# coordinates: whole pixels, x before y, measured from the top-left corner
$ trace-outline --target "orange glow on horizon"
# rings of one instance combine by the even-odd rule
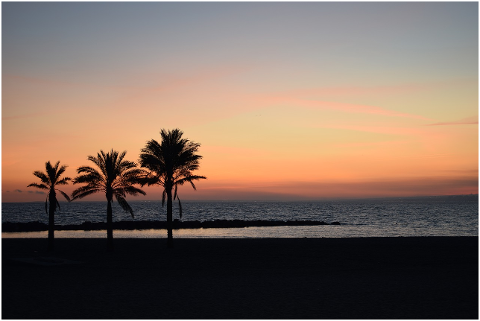
[[[125,25],[123,7],[113,3],[107,11],[102,4],[86,3],[76,4],[90,14],[88,19],[68,4],[35,4],[10,2],[2,6],[2,201],[44,201],[45,195],[27,185],[36,181],[32,171],[43,170],[46,161],[69,165],[65,175],[74,178],[79,166],[90,164],[86,157],[102,150],[127,151],[126,160],[138,161],[140,151],[149,139],[160,139],[159,130],[178,128],[184,132],[184,137],[201,144],[199,154],[203,156],[197,174],[209,178],[197,184],[197,192],[187,184],[179,190],[185,199],[301,199],[462,194],[478,193],[478,3],[403,3],[393,6],[375,3],[345,20],[344,9],[352,4],[323,3],[278,5],[263,4],[272,10],[256,11],[254,3],[240,5],[252,10],[229,10],[230,4],[199,5],[195,13],[187,9],[191,4],[160,3],[132,4],[133,22]],[[161,190],[149,186],[146,199],[160,199]],[[103,195],[94,195],[90,200],[103,200]],[[75,188],[70,185],[61,188],[68,192]],[[380,22],[378,16],[393,17]]]

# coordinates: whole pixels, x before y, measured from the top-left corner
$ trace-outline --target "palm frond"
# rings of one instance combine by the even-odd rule
[[[63,179],[57,181],[56,184],[57,185],[68,185],[68,182],[72,180],[71,179],[70,177],[66,177],[62,178]]]
[[[59,160],[53,167],[50,162],[49,160],[46,164],[45,163],[47,173],[46,173],[50,182],[50,185],[55,185],[56,181],[56,177],[58,165],[59,165]]]
[[[146,175],[142,177],[140,177],[138,178],[138,182],[142,187],[146,185],[148,185],[149,186],[159,184],[157,185],[162,185],[162,181],[160,177],[152,175]]]
[[[196,189],[196,187],[194,183],[193,182],[194,180],[207,179],[205,176],[195,175],[192,175],[185,177],[176,181],[175,183],[181,185],[182,185],[186,182],[189,182],[192,186],[195,191]]]
[[[113,149],[105,155],[105,162],[106,174],[107,182],[113,182],[118,175],[119,174],[119,170],[117,161],[119,157],[118,152],[114,151],[113,152]]]
[[[114,195],[118,195],[123,197],[125,198],[127,194],[124,188],[116,188],[118,189],[113,189],[113,193]]]
[[[127,161],[122,161],[117,168],[117,175],[115,176],[128,177],[133,177],[141,175],[144,170],[142,169],[137,168],[137,164],[135,162]]]
[[[55,178],[55,181],[58,181],[60,177],[65,171],[68,166],[67,165],[63,165],[57,170]],[[58,163],[57,161],[57,169],[58,167],[59,161]],[[57,183],[58,185],[58,182]]]
[[[126,186],[122,188],[124,189],[123,190],[126,194],[130,195],[135,196],[139,194],[144,195],[146,195],[146,192],[136,187],[132,186]]]
[[[77,169],[77,172],[82,175],[79,175],[73,179],[73,184],[79,184],[84,183],[88,184],[92,186],[96,186],[100,189],[100,186],[105,186],[105,180],[101,173],[99,173],[96,169],[86,166],[82,166]]]
[[[101,185],[105,185],[105,179],[100,173],[96,172],[93,172],[89,173],[77,176],[73,181],[73,184],[84,183],[93,183]]]
[[[95,173],[100,176],[101,176],[100,172],[97,170],[89,166],[82,166],[76,169],[78,174],[87,173]]]
[[[56,190],[62,194],[65,199],[69,202],[71,202],[70,197],[64,192],[60,190],[56,189]]]
[[[178,194],[177,197],[179,205],[179,215],[180,219],[182,218],[182,214],[183,212],[181,202],[179,196],[178,198]]]
[[[44,189],[48,190],[50,188],[44,184],[30,183],[32,184],[30,184],[26,187],[35,187],[40,189]]]
[[[135,166],[125,170],[122,174],[123,177],[129,179],[136,179],[144,176],[148,174],[148,173],[145,169],[135,167],[137,166],[134,162]]]
[[[166,198],[166,190],[163,190],[162,197],[162,208],[164,206]]]
[[[157,175],[161,175],[165,170],[166,167],[165,162],[163,155],[163,150],[161,145],[157,141],[152,139],[146,143],[146,147],[141,150],[140,159],[140,166],[149,169],[149,170],[157,173]]]
[[[102,191],[102,189],[98,188],[93,188],[88,186],[84,186],[77,189],[72,192],[72,200],[83,198],[89,195]]]
[[[146,146],[141,151],[142,154],[153,155],[159,155],[161,152],[161,145],[156,140],[152,139],[146,143]]]
[[[45,184],[50,185],[50,182],[47,175],[44,173],[40,171],[34,171],[33,174],[35,176],[39,178],[40,178],[41,182]]]
[[[101,150],[97,155],[96,157],[89,155],[87,158],[87,159],[95,164],[99,168],[101,173],[106,177],[105,159],[105,155],[103,151]],[[88,166],[86,166],[78,169],[77,168],[77,173],[80,173],[81,168],[83,170],[94,169]]]
[[[120,205],[125,212],[129,212],[131,215],[133,219],[134,217],[133,210],[124,197],[123,197],[119,195],[115,194],[115,196],[119,205]]]

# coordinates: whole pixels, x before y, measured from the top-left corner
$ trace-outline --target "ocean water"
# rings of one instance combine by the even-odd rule
[[[183,229],[174,231],[174,236],[192,238],[215,237],[279,237],[283,238],[296,237],[333,237],[337,238],[360,237],[452,236],[478,236],[478,195],[448,196],[351,200],[312,201],[308,202],[252,202],[230,201],[203,202],[183,201],[183,221],[240,220],[314,220],[328,222],[340,222],[342,225],[260,227],[204,229]],[[56,213],[55,222],[60,225],[71,224],[80,224],[86,221],[103,223],[106,219],[106,202],[64,202]],[[36,221],[47,223],[48,219],[43,202],[29,203],[2,203],[2,222],[27,222]],[[138,220],[166,221],[166,208],[161,206],[161,201],[130,201],[135,215],[134,219],[115,203],[113,209],[114,221]],[[167,232],[160,230],[122,231],[116,230],[113,237],[165,237]],[[57,231],[55,237],[105,237],[105,231]],[[2,233],[2,237],[23,237],[46,236],[46,231],[33,233]],[[174,203],[174,219],[179,218],[177,203]]]

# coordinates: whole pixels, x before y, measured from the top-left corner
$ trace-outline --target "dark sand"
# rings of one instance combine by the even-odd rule
[[[2,239],[2,318],[63,318],[116,318],[152,319],[167,318],[223,318],[283,318],[348,319],[352,318],[415,319],[431,318],[478,319],[478,237],[432,237],[425,238],[300,239],[175,239],[175,249],[166,249],[166,239],[114,239],[115,253],[107,253],[105,239],[56,239],[54,257],[84,263],[51,265],[44,260],[42,265],[20,262],[12,258],[29,258],[49,256],[45,252],[47,244],[45,239]]]

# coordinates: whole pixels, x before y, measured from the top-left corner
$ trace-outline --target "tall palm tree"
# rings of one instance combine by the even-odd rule
[[[70,198],[66,193],[56,188],[59,185],[67,185],[71,178],[67,177],[61,178],[60,177],[66,170],[67,166],[63,165],[59,167],[60,161],[57,162],[53,167],[49,161],[45,163],[46,173],[39,171],[34,171],[33,174],[41,180],[41,184],[35,183],[30,184],[26,187],[34,187],[45,190],[49,190],[45,203],[45,210],[49,216],[48,243],[48,251],[54,251],[54,216],[57,206],[60,210],[60,205],[56,197],[56,191],[58,191],[70,202]]]
[[[135,162],[124,160],[126,150],[120,154],[112,149],[109,153],[104,153],[102,149],[96,156],[88,156],[88,160],[92,161],[98,168],[98,170],[89,166],[82,166],[77,169],[78,176],[73,180],[73,184],[85,183],[85,185],[73,191],[72,196],[72,200],[80,198],[99,192],[105,192],[107,201],[107,249],[113,252],[113,220],[112,205],[113,197],[115,197],[122,209],[129,213],[134,217],[132,208],[125,199],[127,194],[131,195],[146,194],[142,189],[132,186],[139,183],[139,178],[145,176],[145,171],[137,167]]]
[[[172,222],[172,201],[178,198],[180,214],[180,219],[182,216],[182,208],[180,199],[178,196],[178,186],[188,182],[196,191],[196,188],[193,181],[207,178],[203,176],[194,175],[191,173],[199,168],[199,161],[202,157],[196,153],[201,144],[182,138],[183,132],[178,129],[167,131],[163,128],[160,133],[162,140],[160,143],[153,139],[147,142],[145,148],[141,149],[140,160],[140,165],[149,170],[141,185],[152,185],[156,184],[163,187],[162,200],[162,207],[167,199],[167,245],[169,248],[173,247]]]

